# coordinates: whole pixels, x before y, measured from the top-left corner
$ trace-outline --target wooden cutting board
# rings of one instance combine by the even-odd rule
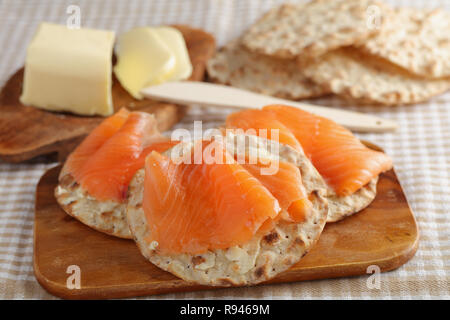
[[[34,272],[39,283],[49,292],[59,297],[70,299],[96,299],[129,297],[181,291],[203,290],[213,288],[188,283],[158,268],[143,258],[133,241],[115,238],[93,230],[67,215],[58,205],[53,195],[60,167],[55,167],[47,172],[38,183],[36,194],[34,236]],[[368,265],[376,265],[384,272],[397,268],[409,260],[417,250],[419,237],[417,224],[394,171],[392,170],[380,176],[377,197],[368,208],[337,223],[327,224],[317,244],[300,262],[287,271],[268,282],[275,283],[350,276],[366,274]],[[69,276],[66,272],[70,265],[80,266],[81,274],[81,288],[69,290],[66,285]]]
[[[95,117],[79,116],[67,113],[50,112],[32,107],[22,105],[19,100],[22,89],[23,75],[23,67],[8,80],[0,93],[0,159],[9,162],[21,162],[42,155],[56,153],[58,160],[62,161],[81,141],[84,137],[104,119],[103,117]],[[153,113],[158,121],[159,130],[163,131],[168,129],[180,120],[185,111],[185,107],[167,103],[163,103],[146,99],[142,100],[136,100],[123,89],[117,79],[113,77],[112,94],[115,111],[125,106],[131,110],[138,110]],[[199,81],[203,80],[205,72],[206,62],[215,52],[215,41],[212,35],[201,30],[181,25],[174,26],[181,31],[186,41],[193,68],[193,72],[190,80]]]

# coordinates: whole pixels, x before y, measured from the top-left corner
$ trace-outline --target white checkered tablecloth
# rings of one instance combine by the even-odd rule
[[[367,112],[398,121],[400,127],[397,132],[385,134],[365,134],[359,136],[381,146],[394,160],[396,170],[420,226],[421,237],[419,249],[414,258],[399,269],[381,275],[381,290],[366,287],[366,276],[261,286],[152,296],[157,299],[178,298],[209,298],[328,299],[366,299],[370,298],[393,299],[423,299],[450,298],[450,92],[424,104],[398,107],[354,107],[333,99],[314,100],[314,103],[336,106]],[[115,30],[119,33],[136,26],[183,23],[202,28],[214,34],[220,46],[237,36],[250,24],[264,12],[281,1],[257,0],[209,0],[101,1],[0,0],[0,85],[4,84],[8,77],[23,64],[27,45],[40,21],[65,22],[67,18],[66,9],[69,4],[80,5],[82,26]],[[0,162],[0,298],[52,298],[35,280],[32,268],[33,220],[34,194],[36,183],[45,170],[55,164],[9,164]],[[222,123],[230,110],[192,108],[179,127],[191,127],[194,120],[204,120],[204,126],[213,127]],[[443,7],[450,11],[450,1],[417,0],[409,1],[388,1],[394,5],[426,7]]]

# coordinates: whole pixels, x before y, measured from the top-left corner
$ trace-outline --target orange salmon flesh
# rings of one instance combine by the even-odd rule
[[[351,195],[381,173],[388,170],[392,167],[392,160],[384,153],[372,150],[363,145],[349,130],[330,120],[310,113],[294,107],[279,105],[264,106],[261,110],[247,110],[231,114],[226,121],[227,128],[239,128],[244,130],[253,129],[279,129],[279,142],[290,146],[298,150],[299,144],[318,171],[339,196]]]

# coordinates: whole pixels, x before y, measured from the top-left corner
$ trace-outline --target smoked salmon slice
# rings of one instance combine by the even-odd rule
[[[129,112],[127,109],[121,108],[118,112],[107,118],[90,133],[71,154],[67,159],[61,176],[67,175],[69,167],[71,172],[77,172],[91,155],[99,149],[101,145],[120,129],[128,118]]]
[[[390,169],[392,165],[391,159],[384,153],[372,150],[363,145],[349,130],[328,119],[318,116],[294,107],[279,105],[269,105],[260,110],[254,110],[250,113],[246,111],[235,113],[229,116],[226,123],[227,127],[235,128],[246,122],[246,129],[254,125],[258,127],[264,126],[264,119],[268,119],[266,128],[274,128],[274,119],[283,125],[279,127],[281,133],[287,128],[300,144],[307,156],[325,180],[340,197],[352,194],[383,172]],[[280,134],[280,143],[294,146],[291,140]]]
[[[222,163],[208,163],[204,161],[200,163],[175,163],[168,157],[156,152],[150,153],[146,160],[144,185],[143,208],[150,230],[149,243],[157,243],[157,247],[160,252],[197,254],[202,253],[210,249],[223,249],[248,242],[265,222],[276,217],[280,210],[278,202],[272,194],[259,181],[224,151],[222,151]],[[214,141],[204,146],[212,146],[217,150],[224,147]]]
[[[62,175],[69,174],[87,191],[89,195],[101,201],[112,200],[122,203],[126,198],[128,185],[135,172],[144,166],[145,157],[153,150],[164,151],[175,144],[158,133],[156,120],[152,115],[141,112],[130,112],[125,109],[121,110],[103,121],[74,151],[67,159]]]
[[[208,250],[223,249],[247,243],[258,232],[268,232],[281,219],[291,222],[299,223],[305,221],[312,207],[303,184],[299,168],[287,162],[279,162],[277,169],[269,174],[264,173],[261,169],[265,167],[272,167],[272,163],[238,163],[235,155],[229,154],[223,143],[213,139],[213,142],[201,141],[203,156],[208,149],[215,162],[209,160],[198,163],[194,163],[194,146],[182,159],[187,160],[177,164],[169,157],[153,151],[146,159],[144,185],[143,208],[150,231],[150,236],[146,239],[148,243],[156,242],[158,250],[167,253],[178,253],[199,254]],[[220,155],[213,153],[219,149]]]
[[[301,222],[305,221],[307,214],[311,209],[312,205],[308,198],[306,190],[302,183],[302,180],[299,168],[290,163],[280,161],[278,164],[278,170],[273,174],[261,174],[261,168],[269,165],[255,164],[242,164],[243,168],[245,169],[261,182],[278,201],[282,210],[287,213],[287,217],[282,217],[286,220],[294,222]]]

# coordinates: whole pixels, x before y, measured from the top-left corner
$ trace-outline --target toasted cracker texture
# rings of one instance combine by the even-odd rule
[[[213,82],[224,84],[252,91],[263,94],[282,98],[295,100],[320,96],[328,93],[328,92],[305,76],[300,68],[294,59],[281,59],[269,57],[258,53],[252,53],[243,46],[237,39],[228,44],[215,54],[208,62],[207,67],[208,75]]]
[[[384,59],[368,55],[355,48],[348,47],[332,51],[315,60],[316,62],[304,66],[305,74],[319,84],[325,86],[334,93],[359,103],[393,105],[419,103],[427,100],[450,89],[450,79],[431,80],[416,76]]]
[[[328,192],[326,197],[328,201],[329,207],[329,213],[327,219],[327,223],[340,221],[346,217],[356,213],[364,209],[375,199],[376,195],[376,189],[378,180],[378,176],[371,180],[368,184],[364,186],[351,195],[345,196],[339,196],[330,188],[328,188]]]
[[[305,4],[285,4],[271,10],[250,27],[244,35],[242,41],[245,46],[251,51],[281,58],[293,58],[301,55],[304,56],[315,57],[333,49],[353,44],[366,39],[379,32],[384,20],[383,15],[384,5],[372,0],[316,0]],[[371,24],[369,17],[371,10],[375,6],[380,10],[377,24]]]
[[[430,10],[411,8],[397,8],[392,11],[392,16],[387,20],[383,29],[380,34],[364,42],[360,46],[361,49],[369,53],[385,59],[418,75],[429,78],[450,77],[450,14],[440,9]]]
[[[131,239],[132,237],[126,218],[126,204],[113,201],[100,201],[92,197],[69,175],[66,175],[61,178],[59,183],[55,190],[55,198],[65,212],[78,220],[84,224],[98,231],[114,236],[122,238]]]

